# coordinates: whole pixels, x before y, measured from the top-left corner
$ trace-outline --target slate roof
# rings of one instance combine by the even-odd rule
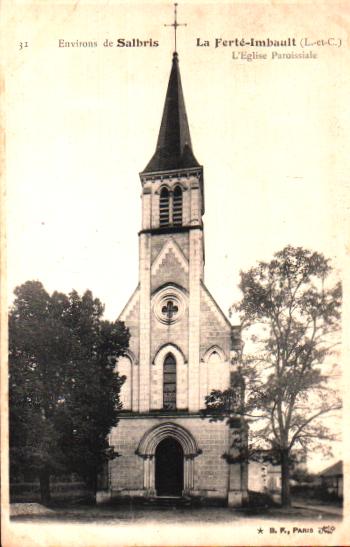
[[[329,477],[342,476],[343,474],[343,463],[340,459],[339,461],[332,465],[328,467],[324,470],[319,473],[319,476],[324,477]]]
[[[193,153],[188,122],[183,94],[179,66],[178,55],[175,51],[173,55],[172,66],[166,96],[156,150],[150,161],[142,173],[158,172],[177,169],[197,167],[200,166]]]

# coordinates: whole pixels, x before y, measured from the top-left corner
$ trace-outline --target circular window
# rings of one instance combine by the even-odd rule
[[[152,306],[153,312],[158,320],[159,321],[164,324],[172,324],[180,320],[184,313],[186,308],[185,296],[175,287],[169,286],[163,289],[156,294],[153,300]]]

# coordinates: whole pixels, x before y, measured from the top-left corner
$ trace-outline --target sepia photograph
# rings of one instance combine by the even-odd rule
[[[350,212],[349,153],[350,105],[349,48],[350,6],[345,3],[271,0],[157,2],[77,0],[38,2],[16,0],[3,3],[1,23],[2,127],[1,390],[1,505],[3,546],[192,546],[350,545],[348,496],[349,444],[349,330]]]

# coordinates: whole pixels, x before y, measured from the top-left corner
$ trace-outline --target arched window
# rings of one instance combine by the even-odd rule
[[[210,355],[208,359],[208,363],[211,365],[213,365],[221,363],[221,359],[220,356],[217,351],[214,350]]]
[[[167,410],[176,410],[176,361],[172,353],[168,353],[164,359],[163,372],[163,408]]]
[[[208,365],[208,394],[213,390],[219,390],[226,389],[227,385],[226,384],[227,379],[225,375],[223,363],[221,356],[217,350],[213,350],[208,357],[207,361]]]
[[[121,356],[118,360],[116,367],[117,371],[121,377],[124,376],[126,377],[120,391],[120,401],[122,404],[122,410],[131,410],[132,404],[132,364],[130,358],[127,356]]]
[[[176,225],[182,225],[182,191],[181,187],[177,186],[176,186],[174,190],[173,199],[173,224]]]
[[[162,188],[160,195],[160,206],[159,210],[160,220],[160,226],[165,226],[169,225],[169,192],[167,188]]]

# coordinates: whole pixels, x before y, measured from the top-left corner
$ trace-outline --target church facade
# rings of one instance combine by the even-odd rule
[[[139,284],[119,317],[131,331],[130,348],[117,364],[118,373],[127,377],[120,394],[123,406],[118,425],[110,432],[109,443],[119,456],[109,462],[108,475],[104,490],[99,491],[98,499],[129,497],[180,497],[222,500],[232,506],[241,504],[247,493],[247,473],[245,464],[227,462],[224,455],[230,453],[234,430],[228,427],[225,420],[212,422],[200,414],[205,405],[205,397],[213,389],[224,389],[229,386],[236,367],[232,355],[238,348],[237,331],[230,323],[204,284],[204,191],[203,168],[197,161],[193,153],[179,69],[178,54],[174,53],[156,151],[146,167],[140,174],[142,189],[142,225],[139,234]]]

